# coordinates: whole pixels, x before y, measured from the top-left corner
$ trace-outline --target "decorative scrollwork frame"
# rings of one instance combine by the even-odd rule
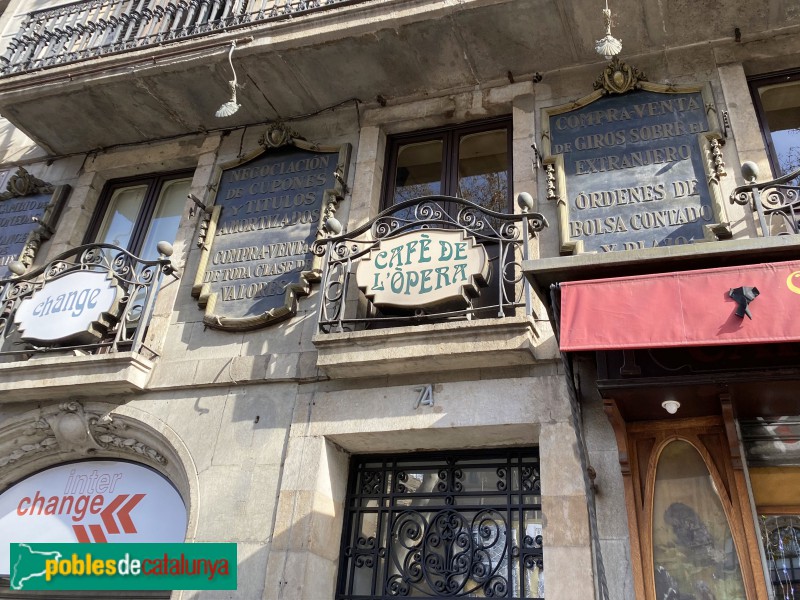
[[[570,209],[570,194],[575,194],[576,190],[568,190],[568,181],[563,153],[554,151],[550,121],[551,117],[582,109],[603,98],[618,95],[636,94],[640,91],[661,94],[701,94],[708,126],[707,130],[697,133],[697,151],[702,155],[703,173],[696,173],[699,186],[707,184],[710,198],[710,207],[713,218],[712,222],[703,224],[703,242],[731,238],[731,231],[724,200],[720,187],[720,181],[726,174],[722,151],[725,140],[722,134],[717,117],[717,111],[710,85],[686,86],[652,83],[637,69],[626,64],[615,57],[594,83],[595,91],[575,101],[542,109],[542,143],[543,165],[546,173],[547,199],[556,201],[562,254],[577,254],[585,252],[584,240],[572,236],[570,225],[573,215]]]
[[[310,268],[301,272],[298,281],[286,286],[283,296],[283,304],[252,316],[238,317],[226,316],[220,312],[219,294],[213,291],[211,285],[204,281],[205,274],[211,263],[214,243],[222,216],[222,206],[217,202],[208,218],[201,222],[197,245],[202,249],[192,292],[200,308],[204,309],[203,323],[210,328],[226,331],[249,331],[275,324],[293,317],[297,313],[299,298],[310,293],[312,283],[319,281],[321,274],[319,257],[312,254],[313,260]],[[341,146],[322,146],[305,140],[283,123],[271,123],[259,141],[261,148],[234,161],[221,165],[218,169],[214,189],[218,189],[225,171],[236,168],[261,156],[270,150],[289,146],[310,152],[323,153],[338,153],[333,185],[325,189],[322,200],[316,238],[321,238],[326,224],[333,217],[346,192],[346,182],[351,150],[349,143]]]

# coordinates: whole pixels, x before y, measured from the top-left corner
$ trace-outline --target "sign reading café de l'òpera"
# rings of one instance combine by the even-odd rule
[[[319,279],[320,270],[311,248],[320,231],[322,221],[332,216],[343,190],[349,156],[349,145],[338,147],[319,147],[294,138],[286,128],[273,127],[264,137],[265,150],[223,170],[216,195],[216,203],[206,227],[200,263],[192,292],[205,311],[204,324],[213,328],[235,331],[255,329],[287,319],[296,314],[298,298],[309,293],[311,282]]]
[[[359,261],[356,276],[357,285],[375,305],[408,308],[426,308],[436,306],[452,306],[462,308],[468,305],[469,298],[475,298],[479,293],[479,286],[485,286],[489,276],[489,261],[485,248],[462,230],[447,230],[425,229],[410,232],[381,240],[378,245]]]
[[[719,131],[710,87],[679,87],[647,83],[638,71],[614,58],[595,84],[596,92],[570,104],[544,109],[543,147],[549,199],[557,200],[562,252],[609,252],[688,244],[731,236],[718,181],[725,173],[721,150],[723,139]]]

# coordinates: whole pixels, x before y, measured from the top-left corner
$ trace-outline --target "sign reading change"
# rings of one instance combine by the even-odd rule
[[[721,223],[722,203],[718,195],[717,178],[723,175],[720,146],[712,104],[698,88],[675,89],[647,83],[642,89],[615,96],[596,93],[570,105],[545,109],[549,144],[547,167],[560,207],[562,250],[576,252],[605,252],[687,244],[714,239],[726,229]]]
[[[209,226],[203,256],[193,290],[200,304],[206,308],[205,323],[211,327],[238,331],[257,328],[295,315],[298,296],[308,295],[310,281],[318,279],[311,247],[317,235],[325,208],[340,197],[348,149],[333,148],[311,149],[310,145],[295,140],[294,145],[268,151],[249,161],[224,170],[218,188],[216,204]]]

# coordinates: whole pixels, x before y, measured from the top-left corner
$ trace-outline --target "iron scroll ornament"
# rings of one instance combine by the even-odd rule
[[[479,310],[485,314],[493,310],[499,318],[511,314],[514,308],[523,305],[521,298],[509,295],[508,287],[517,287],[521,280],[521,266],[518,259],[525,256],[529,236],[534,236],[549,225],[541,213],[509,214],[493,211],[461,198],[438,195],[422,197],[402,202],[385,209],[372,220],[349,232],[318,240],[313,245],[313,253],[324,258],[321,302],[319,324],[321,331],[328,332],[368,326],[381,318],[371,316],[363,317],[346,314],[346,291],[354,280],[352,276],[355,263],[377,248],[383,240],[396,237],[412,231],[430,229],[462,230],[464,235],[473,237],[477,243],[494,245],[498,249],[491,284],[498,286],[499,302],[495,305],[444,313],[429,313],[419,310],[413,315],[400,319],[414,321],[430,317],[465,318]]]
[[[48,264],[18,277],[0,280],[0,342],[18,332],[13,322],[20,304],[49,283],[74,273],[87,272],[103,273],[120,287],[122,294],[119,300],[120,310],[115,314],[104,314],[96,323],[98,339],[92,343],[67,345],[56,341],[44,344],[25,344],[19,349],[0,351],[0,355],[11,355],[47,352],[55,348],[67,348],[93,352],[103,349],[108,352],[127,350],[141,352],[145,350],[155,357],[155,353],[144,345],[144,337],[163,276],[168,274],[178,279],[178,274],[167,255],[163,254],[156,260],[144,260],[115,245],[95,243],[79,246],[54,257]]]
[[[534,449],[512,449],[487,455],[468,451],[411,455],[358,457],[351,466],[354,473],[348,489],[337,600],[349,600],[368,597],[385,600],[401,597],[449,598],[469,597],[544,598],[544,567],[540,480],[537,454]]]

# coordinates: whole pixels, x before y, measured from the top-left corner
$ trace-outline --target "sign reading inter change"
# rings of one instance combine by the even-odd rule
[[[10,574],[9,543],[92,543],[115,542],[142,543],[175,543],[184,541],[187,523],[186,509],[178,492],[166,478],[151,469],[134,463],[110,461],[87,461],[57,466],[38,473],[11,487],[0,496],[0,575]]]

